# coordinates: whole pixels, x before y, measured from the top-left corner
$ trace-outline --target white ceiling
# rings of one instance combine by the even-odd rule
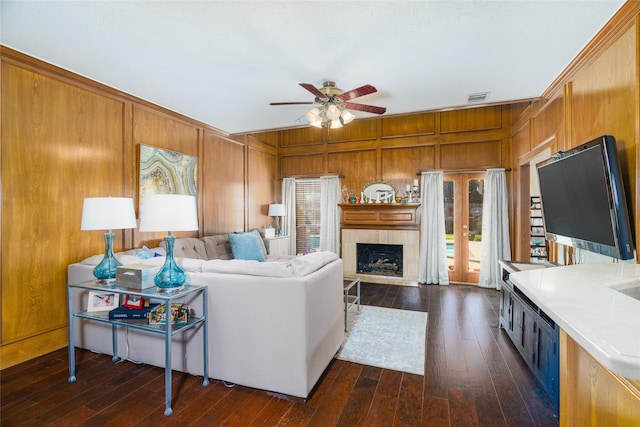
[[[303,82],[320,86],[324,80],[333,80],[345,91],[370,83],[379,91],[353,101],[387,107],[387,115],[464,106],[470,93],[490,92],[488,103],[539,97],[622,5],[623,0],[567,1],[295,1],[0,1],[0,43],[231,133],[296,126],[295,122],[310,106],[268,106],[271,101],[313,101],[313,96],[297,84]],[[373,117],[366,113],[358,113],[358,117]]]

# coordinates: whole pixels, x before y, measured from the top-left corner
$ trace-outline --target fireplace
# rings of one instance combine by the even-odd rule
[[[408,286],[417,286],[418,275],[419,231],[413,230],[343,229],[342,234],[342,255],[344,266],[344,277],[360,277],[363,281],[373,283],[394,284]],[[358,251],[360,246],[387,247],[397,248],[397,255],[387,256],[385,258],[394,259],[391,263],[380,267],[384,267],[388,270],[394,270],[393,264],[394,260],[398,265],[397,274],[377,274],[372,271],[363,272],[358,260]],[[381,273],[382,268],[378,268],[376,273]],[[377,258],[368,262],[376,261],[381,258]]]
[[[341,256],[343,260],[343,273],[346,278],[358,277],[364,282],[410,286],[418,286],[420,231],[420,205],[406,203],[375,203],[369,204],[361,203],[359,204],[341,204]],[[359,252],[367,252],[365,259]],[[379,247],[385,247],[384,252],[379,252]],[[363,251],[366,246],[370,248]]]
[[[357,243],[356,247],[357,273],[384,276],[399,277],[403,277],[403,246],[394,244],[381,244]]]

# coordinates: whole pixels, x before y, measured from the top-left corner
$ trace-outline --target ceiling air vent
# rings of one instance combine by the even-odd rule
[[[489,95],[489,92],[482,92],[480,93],[469,94],[467,103],[470,104],[485,103]]]

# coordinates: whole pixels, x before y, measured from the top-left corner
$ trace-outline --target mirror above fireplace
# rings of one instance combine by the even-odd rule
[[[391,203],[398,194],[396,187],[392,183],[384,181],[377,181],[368,183],[364,186],[362,190],[362,194],[366,199],[368,203]]]

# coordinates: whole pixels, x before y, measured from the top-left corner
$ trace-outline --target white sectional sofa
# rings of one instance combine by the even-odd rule
[[[306,398],[344,341],[343,285],[343,261],[331,252],[318,252],[299,257],[267,257],[265,262],[232,259],[227,236],[219,235],[193,239],[177,239],[173,252],[187,273],[191,283],[208,286],[208,361],[209,377],[250,387]],[[164,367],[164,345],[162,336],[127,328],[118,332],[118,357]],[[173,337],[172,356],[173,369],[196,375],[203,375],[202,327]],[[75,344],[81,348],[112,355],[111,325],[75,318]],[[98,255],[68,266],[68,283],[80,283],[94,279],[92,271],[103,255]],[[130,252],[115,255],[125,264],[163,265],[164,256],[140,260]],[[75,291],[73,301],[74,311],[85,309],[88,296]],[[197,312],[202,306],[200,301],[184,301]],[[162,247],[151,251],[164,255]]]

